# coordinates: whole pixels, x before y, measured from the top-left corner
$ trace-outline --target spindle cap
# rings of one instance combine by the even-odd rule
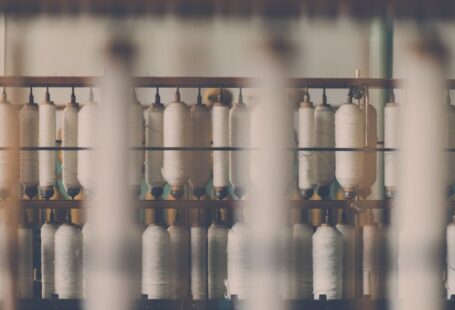
[[[220,200],[223,200],[226,196],[227,198],[228,192],[228,188],[226,187],[214,187],[214,193],[216,198]]]
[[[150,191],[155,200],[158,200],[162,195],[164,191],[163,187],[151,187]]]
[[[314,190],[313,188],[307,188],[305,189],[300,189],[300,197],[303,199],[307,200],[311,198],[313,196]]]
[[[356,197],[357,193],[355,187],[343,187],[344,193],[345,198],[348,200],[352,200]]]
[[[74,201],[74,199],[80,192],[80,188],[69,188],[67,189],[67,193]]]
[[[318,194],[322,199],[326,199],[330,194],[330,187],[326,185],[319,185],[317,191]]]
[[[37,186],[25,186],[24,191],[27,196],[30,200],[38,194],[38,190]]]

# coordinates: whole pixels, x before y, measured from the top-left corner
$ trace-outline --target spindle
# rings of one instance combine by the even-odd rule
[[[214,104],[212,111],[213,143],[213,147],[229,147],[229,108],[223,101],[223,95],[221,87],[218,98],[218,100]],[[229,183],[229,153],[222,151],[213,151],[213,184],[215,196],[221,200],[227,196]]]
[[[45,100],[39,105],[39,147],[55,147],[56,133],[56,108],[54,102],[50,100],[49,88],[46,88]],[[39,151],[39,176],[40,194],[44,199],[49,200],[54,194],[54,187],[56,179],[55,162],[55,151]]]
[[[129,147],[139,147],[143,146],[144,124],[144,116],[141,104],[140,103],[137,98],[136,93],[133,88],[132,95],[132,101],[128,107],[128,137]],[[144,152],[141,150],[129,150],[128,167],[128,184],[134,196],[140,196],[140,187],[143,179],[142,172],[142,167],[144,159]]]
[[[309,96],[308,89],[306,89],[304,95],[303,101],[300,103],[299,112],[299,147],[314,147],[315,143],[314,116],[314,108]],[[299,180],[300,196],[304,199],[310,199],[314,191],[314,152],[302,151],[299,154]]]

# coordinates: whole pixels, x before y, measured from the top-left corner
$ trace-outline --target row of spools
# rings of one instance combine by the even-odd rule
[[[255,147],[254,127],[261,122],[260,116],[255,117],[255,103],[250,107],[244,104],[241,93],[238,101],[231,108],[222,98],[222,92],[210,111],[202,102],[202,98],[199,93],[196,104],[190,107],[182,101],[177,89],[174,102],[162,105],[158,91],[154,102],[145,112],[134,95],[129,106],[129,147],[143,147],[145,135],[145,147]],[[254,184],[254,160],[249,160],[248,152],[238,151],[213,151],[213,159],[209,151],[166,151],[154,150],[145,152],[136,150],[130,152],[128,167],[128,185],[137,192],[144,178],[156,198],[160,196],[166,183],[170,185],[172,195],[179,199],[182,195],[184,186],[189,182],[196,197],[204,195],[205,187],[213,175],[214,194],[219,198],[225,198],[229,184],[235,189],[237,196],[242,197],[252,178]],[[377,141],[376,109],[365,100],[353,105],[353,93],[349,92],[348,100],[335,111],[328,103],[324,92],[322,102],[314,106],[306,90],[298,111],[298,146],[302,148],[375,148]],[[322,198],[329,196],[329,187],[336,178],[349,198],[358,192],[366,198],[376,179],[376,152],[324,152],[300,151],[299,156],[299,186],[302,198],[310,198],[316,188]],[[31,92],[29,100],[20,110],[20,146],[25,148],[42,147],[55,147],[56,125],[56,108],[46,91],[46,99],[37,106]],[[80,109],[73,92],[71,100],[63,111],[62,147],[96,147],[96,130],[98,107],[91,94],[89,100]],[[53,196],[56,179],[55,162],[55,152],[47,150],[42,151],[24,150],[20,154],[19,179],[29,197],[35,196],[39,185],[43,199]],[[91,151],[63,151],[62,156],[62,179],[68,194],[73,197],[79,193],[81,187],[90,192],[93,187],[92,177],[94,157]],[[385,108],[385,148],[398,148],[398,106],[393,99]],[[0,131],[0,144],[7,146],[13,144],[11,132],[15,129],[13,110],[4,93],[0,106]],[[385,156],[385,185],[390,194],[396,189],[396,152],[387,152]],[[0,173],[0,193],[6,197],[15,182],[15,173]],[[0,169],[6,172],[11,161],[7,152],[1,152]],[[292,124],[292,109],[290,109],[290,119]],[[290,105],[283,104],[286,110]]]

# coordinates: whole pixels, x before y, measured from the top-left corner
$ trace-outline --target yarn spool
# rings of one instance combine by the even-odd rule
[[[227,251],[228,231],[221,219],[221,212],[218,210],[216,219],[210,226],[207,233],[208,237],[208,296],[210,300],[224,298],[226,289],[224,281],[227,277]]]
[[[170,238],[170,265],[172,290],[171,291],[171,299],[177,300],[189,297],[190,291],[190,239],[189,230],[185,227],[180,225],[178,218],[178,212],[177,214],[177,218],[173,225],[169,226],[168,230]]]
[[[337,224],[336,227],[340,232],[342,236],[343,242],[343,298],[348,299],[355,299],[355,284],[356,262],[355,258],[356,256],[356,251],[355,228],[351,225],[347,224],[346,220],[344,218],[342,222]],[[345,215],[344,210],[343,212],[343,218]]]
[[[169,299],[171,296],[171,280],[170,259],[171,255],[170,248],[170,236],[167,230],[163,227],[155,223],[154,224],[148,225],[143,234],[142,241],[142,293],[148,296],[148,299]]]
[[[17,112],[7,99],[5,90],[4,88],[0,102],[0,146],[4,148],[11,148],[16,146],[15,144],[17,140],[18,127],[17,118]],[[0,153],[0,198],[5,199],[10,195],[11,189],[16,179],[17,179],[16,170],[12,169],[14,162],[14,153],[10,150],[2,150]]]
[[[232,147],[237,147],[244,148],[249,147],[249,134],[250,116],[249,109],[243,101],[242,89],[240,89],[238,102],[234,104],[229,113],[229,145]],[[245,193],[248,182],[249,160],[248,152],[243,151],[229,151],[229,180],[234,188],[234,193],[240,200]]]
[[[292,262],[293,266],[292,270],[294,274],[292,278],[293,282],[294,292],[293,297],[296,299],[311,299],[313,290],[313,277],[312,246],[313,228],[308,223],[305,215],[300,222],[293,225],[292,253],[293,257]]]
[[[78,116],[78,146],[81,147],[94,148],[97,144],[98,103],[94,100],[92,89],[90,89],[89,99],[80,109]],[[94,183],[95,176],[92,174],[95,169],[95,154],[93,150],[85,150],[77,152],[77,159],[78,165],[77,169],[79,182],[82,186],[85,194],[90,194],[94,189]]]
[[[132,103],[128,107],[128,114],[129,118],[128,127],[128,142],[130,148],[143,146],[144,124],[144,116],[142,107],[136,96],[136,93],[133,91]],[[144,150],[129,150],[128,167],[128,184],[133,194],[136,196],[140,196],[140,187],[143,179],[142,172],[142,167],[144,159]]]
[[[395,102],[395,98],[392,92],[391,97],[384,110],[384,148],[399,148],[399,105]],[[387,197],[391,198],[394,197],[398,184],[398,177],[397,173],[398,169],[398,153],[395,151],[387,151],[384,155],[384,183]],[[455,136],[455,126],[454,128],[454,138]],[[454,174],[454,182],[455,180],[455,172]],[[455,123],[455,117],[454,119],[454,125]],[[453,123],[449,123],[449,125]]]
[[[450,103],[449,91],[447,97],[447,103],[446,101],[447,106],[448,128],[448,148],[455,148],[455,107]],[[449,192],[449,197],[452,193],[452,188],[455,183],[455,156],[454,152],[448,152],[448,168],[447,166],[448,173],[448,177],[447,184]]]
[[[174,102],[167,105],[164,111],[163,122],[164,120],[164,130],[163,135],[164,147],[190,147],[192,143],[191,140],[191,126],[190,111],[187,105],[180,100],[180,94],[178,89],[177,89]],[[169,150],[164,152],[163,171],[163,175],[167,182],[171,187],[171,194],[174,198],[179,199],[184,195],[184,185],[188,182],[190,167],[189,168],[190,158],[190,153],[182,150]]]
[[[207,235],[206,228],[200,224],[199,220],[197,224],[192,226],[190,231],[191,241],[191,292],[193,300],[205,300],[207,297]]]
[[[68,103],[63,111],[62,141],[62,147],[77,147],[78,135],[78,119],[79,105],[76,101],[73,87],[71,97],[71,101]],[[72,199],[80,193],[80,185],[77,176],[77,151],[63,151],[62,156],[62,180],[68,194]]]
[[[32,93],[32,89],[30,88],[29,100],[22,108],[20,112],[20,147],[38,147],[39,143],[39,110],[38,105],[34,102],[34,98]],[[39,160],[37,151],[27,150],[20,150],[20,181],[24,188],[25,194],[31,199],[37,195],[37,187],[39,183]]]
[[[49,299],[55,292],[55,264],[54,266],[55,258],[55,234],[59,226],[54,222],[54,214],[52,210],[50,216],[50,221],[45,223],[41,228],[40,232],[41,240],[41,268],[42,290],[42,299]]]
[[[370,149],[376,148],[377,144],[377,113],[375,107],[369,103],[368,94],[368,89],[365,95],[363,104],[360,105],[362,111],[364,123],[363,124],[363,133],[366,134],[366,140],[364,144]],[[377,152],[373,151],[368,152],[364,152],[363,157],[363,173],[362,180],[359,185],[359,195],[365,200],[371,193],[371,188],[376,181]]]
[[[157,87],[157,90],[154,103],[145,111],[145,129],[146,147],[163,147],[163,119],[164,107],[161,102]],[[163,151],[147,151],[145,155],[145,178],[147,183],[154,198],[157,199],[163,194],[163,189],[166,182],[163,177],[161,170],[163,162]]]
[[[304,99],[300,104],[299,111],[299,147],[314,147],[315,143],[314,112],[313,104],[310,100],[308,90],[305,90]],[[300,196],[304,199],[310,199],[313,194],[314,190],[314,152],[308,151],[299,151],[299,182]]]
[[[223,101],[221,88],[218,99],[214,104],[212,111],[213,145],[215,147],[229,147],[229,108]],[[229,156],[228,152],[222,151],[213,151],[213,184],[215,196],[220,200],[225,198],[228,194],[229,176]]]
[[[45,99],[39,106],[39,147],[55,147],[56,131],[56,108],[54,104],[50,99],[50,95],[48,89],[46,91]],[[40,195],[45,199],[50,199],[54,194],[54,185],[56,180],[55,161],[55,151],[39,151],[39,177]]]
[[[279,239],[279,286],[281,298],[284,300],[288,300],[293,299],[294,293],[293,280],[294,274],[294,270],[292,269],[294,265],[293,260],[294,256],[292,254],[293,232],[293,227],[286,225],[281,229]]]
[[[59,226],[55,234],[55,291],[60,299],[73,299],[82,298],[83,292],[83,236],[81,231],[76,225],[72,224],[70,219],[65,223]]]
[[[211,141],[211,115],[209,110],[202,102],[202,98],[199,87],[197,102],[191,109],[192,142],[194,147],[210,147]],[[193,188],[193,193],[199,200],[205,193],[205,187],[210,180],[211,172],[210,165],[211,157],[209,151],[195,151],[192,155],[192,162],[190,172],[190,183]]]
[[[233,225],[228,234],[227,249],[227,268],[228,290],[228,294],[231,296],[237,296],[238,299],[243,299],[247,298],[248,294],[249,261],[249,237],[248,233],[249,233],[247,225],[243,222],[238,222]]]
[[[362,266],[363,290],[363,295],[370,296],[378,296],[379,288],[380,288],[378,278],[379,280],[380,262],[380,251],[379,247],[380,243],[380,232],[379,228],[377,224],[373,223],[372,218],[367,221],[367,224],[363,226],[362,235],[363,252],[362,259],[363,257]],[[372,217],[371,213],[369,216]]]
[[[17,233],[18,241],[18,249],[17,256],[18,260],[17,264],[18,268],[17,275],[17,282],[18,298],[33,298],[33,232],[31,228],[27,224],[26,214],[24,212],[24,221],[20,228],[19,226]]]
[[[450,299],[455,293],[455,223],[452,221],[447,227],[446,233],[447,247],[447,254],[446,258],[447,270],[447,282],[446,280],[447,298]]]
[[[331,148],[335,147],[335,114],[331,106],[327,102],[327,98],[325,93],[325,89],[323,89],[323,96],[322,103],[316,106],[314,112],[315,142],[315,147],[327,148]],[[314,181],[318,187],[318,195],[324,199],[330,194],[330,187],[335,177],[335,156],[334,152],[316,152],[315,161],[315,166]]]
[[[342,104],[335,113],[335,143],[337,148],[362,148],[364,143],[363,128],[363,117],[360,108],[356,105],[352,104],[352,97],[351,92],[349,94],[348,103]],[[362,152],[350,151],[336,152],[336,177],[338,181],[343,188],[346,199],[353,199],[356,194],[356,189],[362,181],[363,173],[363,156]]]
[[[335,228],[325,223],[319,226],[313,236],[313,289],[314,299],[321,299],[323,295],[328,300],[342,298],[343,280],[343,267],[342,263],[343,255],[343,242],[341,233]]]

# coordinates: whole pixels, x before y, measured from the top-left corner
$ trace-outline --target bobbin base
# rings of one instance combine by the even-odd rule
[[[41,187],[40,189],[40,193],[41,197],[45,199],[45,200],[49,200],[54,194],[54,187],[52,186],[48,186],[46,187]]]
[[[183,186],[171,186],[171,190],[170,193],[174,198],[178,200],[182,198],[184,194],[184,190]]]
[[[205,193],[205,188],[203,187],[196,187],[194,188],[193,189],[193,195],[199,200]]]
[[[151,187],[150,191],[155,200],[158,200],[162,195],[164,191],[165,190],[161,187]]]
[[[11,193],[9,189],[2,188],[1,190],[0,188],[0,199],[5,199],[9,197],[10,193]]]
[[[353,200],[356,197],[357,193],[355,187],[343,187],[344,195],[345,199],[349,200]]]
[[[26,194],[29,199],[33,199],[33,197],[34,197],[38,194],[38,190],[37,186],[25,186],[24,189],[25,194]]]
[[[244,188],[245,187],[238,186],[240,187],[235,187],[234,190],[234,194],[241,200],[245,194],[246,192]]]
[[[325,185],[319,185],[317,190],[317,194],[322,198],[320,199],[326,199],[330,194],[330,187]]]
[[[80,188],[68,188],[67,190],[67,194],[73,199],[80,193]]]
[[[220,200],[222,200],[227,196],[228,192],[228,188],[226,187],[214,187],[214,193],[216,198]]]
[[[307,188],[305,189],[300,189],[300,197],[305,200],[307,200],[311,198],[314,192],[314,189],[312,188]]]

